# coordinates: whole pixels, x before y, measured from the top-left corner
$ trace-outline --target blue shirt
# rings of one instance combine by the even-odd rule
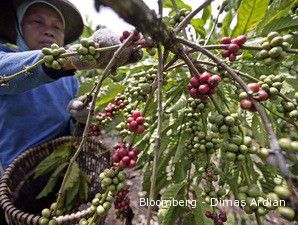
[[[78,82],[76,78],[72,76],[66,76],[59,79],[50,72],[44,66],[40,66],[33,70],[31,75],[23,74],[13,79],[9,82],[9,86],[0,87],[0,162],[4,169],[19,155],[27,149],[57,137],[70,134],[72,120],[70,115],[67,110],[67,106],[70,100],[74,98],[77,93],[78,87]],[[24,48],[14,49],[0,45],[0,75],[8,76],[22,70],[25,66],[32,65],[40,59],[42,54],[40,50],[28,51],[24,51]]]

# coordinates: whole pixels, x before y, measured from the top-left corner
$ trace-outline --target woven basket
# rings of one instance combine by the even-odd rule
[[[32,209],[28,210],[25,207],[31,207],[31,200],[33,201],[40,190],[36,191],[38,185],[36,183],[40,185],[41,181],[36,182],[33,178],[36,166],[55,149],[60,145],[71,140],[72,137],[61,137],[28,150],[19,156],[5,171],[0,181],[0,204],[10,225],[37,225],[40,218],[39,214],[43,208],[49,207],[50,203],[55,201],[55,197],[53,194],[52,198],[46,199],[42,199],[42,205],[37,204],[35,208],[36,213],[32,213]],[[100,173],[110,165],[110,153],[107,148],[100,143],[90,139],[88,139],[78,159],[78,163],[81,169],[85,171],[89,177],[91,182],[89,186],[88,201],[92,200],[95,194],[101,191],[99,180],[98,178]],[[89,208],[81,211],[77,209],[74,213],[58,217],[58,224],[69,225],[73,225],[78,222],[81,218],[88,216],[91,213]],[[47,181],[48,177],[42,177],[42,187],[44,187]],[[26,192],[29,193],[35,192],[34,196],[27,195]],[[99,224],[104,224],[104,217],[103,219]],[[20,205],[16,204],[21,201]],[[24,208],[20,207],[21,204]]]

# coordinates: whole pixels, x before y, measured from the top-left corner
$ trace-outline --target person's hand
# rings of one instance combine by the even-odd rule
[[[90,69],[99,68],[103,69],[109,62],[113,56],[115,50],[113,51],[108,51],[100,53],[100,55],[98,59],[97,57],[96,64],[91,64],[87,60],[83,60],[78,56],[71,57],[71,63],[75,69],[81,70],[85,70]],[[92,40],[100,46],[98,47],[105,47],[122,44],[121,43],[119,37],[112,31],[108,29],[100,29],[95,32],[89,39]],[[132,48],[128,47],[130,48],[125,49],[119,57],[118,57],[116,62],[114,66],[117,67],[130,63],[133,63],[138,61],[143,57],[143,53],[142,50],[136,50]]]
[[[90,108],[90,103],[85,106],[84,108],[84,102],[87,97],[88,96],[84,95],[77,98],[72,99],[69,103],[68,106],[68,110],[72,117],[78,122],[82,123],[86,123],[88,115]]]

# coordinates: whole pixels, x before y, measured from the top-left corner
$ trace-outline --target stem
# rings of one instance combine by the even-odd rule
[[[266,130],[269,136],[270,144],[271,149],[272,149],[275,154],[276,158],[277,159],[279,168],[284,175],[287,180],[289,179],[289,171],[286,165],[286,162],[284,156],[283,156],[279,146],[277,138],[274,132],[267,116],[264,110],[260,105],[258,101],[257,101],[252,98],[253,103],[260,116],[262,120]],[[205,49],[200,46],[190,42],[181,38],[176,38],[179,42],[199,51],[210,58],[216,63],[227,71],[243,89],[251,97],[252,93],[242,79],[226,64],[221,60],[206,49]]]
[[[135,32],[133,32],[125,41],[121,46],[114,54],[112,58],[104,70],[101,78],[96,86],[94,95],[93,95],[91,107],[88,115],[82,139],[78,148],[75,153],[71,159],[68,167],[66,172],[61,186],[58,193],[57,202],[58,209],[60,205],[59,205],[64,193],[64,187],[71,172],[72,166],[76,160],[80,153],[88,137],[88,129],[95,109],[95,105],[98,94],[104,80],[109,74],[110,71],[117,59],[117,58],[130,43],[130,42],[135,34]]]
[[[213,25],[209,34],[208,35],[207,39],[205,40],[204,45],[208,44],[208,42],[209,42],[214,31],[216,26],[217,26],[220,14],[222,13],[224,8],[226,5],[225,1],[223,1],[223,3],[221,5],[215,21],[213,24]],[[201,51],[197,59],[200,59],[202,55]]]
[[[160,45],[158,47],[158,60],[159,62],[158,67],[158,71],[157,75],[158,79],[158,120],[157,132],[156,143],[154,153],[153,169],[151,178],[150,195],[149,200],[151,200],[154,198],[156,182],[157,173],[158,165],[158,160],[159,152],[161,141],[162,121],[162,110],[163,112],[162,105],[162,90],[163,74],[162,76],[163,70],[163,56],[162,51]],[[151,204],[149,204],[147,214],[148,215],[147,220],[147,225],[150,225],[151,215]]]
[[[214,105],[219,114],[222,114],[222,111],[218,104],[215,100],[213,96],[211,94],[209,97]]]
[[[190,199],[189,195],[190,187],[191,173],[191,169],[192,163],[190,166],[189,172],[188,170],[187,183],[188,183],[187,188],[186,198],[189,199]]]
[[[89,223],[88,221],[88,225],[91,225],[96,221],[97,217],[97,213],[94,213],[94,214],[91,220],[90,221]]]
[[[33,64],[34,65],[28,66],[27,66],[22,70],[12,75],[1,78],[0,76],[0,84],[9,82],[12,79],[22,74],[27,73],[37,67],[44,63],[44,61],[45,60],[41,59],[40,60]]]
[[[287,122],[291,124],[297,129],[298,129],[298,125],[293,121],[282,116],[281,116],[274,112],[270,109],[264,104],[260,104],[271,113],[281,119],[282,119]]]
[[[258,225],[262,225],[260,216],[259,216],[255,213],[256,220]]]
[[[162,0],[158,0],[159,14],[161,18],[163,15],[163,7]]]
[[[186,27],[192,18],[202,10],[209,5],[210,5],[213,0],[206,0],[205,2],[196,9],[190,13],[190,14],[185,17],[183,21],[181,21],[181,22],[174,30],[177,35],[182,29]]]

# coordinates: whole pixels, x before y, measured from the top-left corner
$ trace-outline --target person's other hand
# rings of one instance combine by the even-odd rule
[[[84,95],[77,98],[72,99],[69,103],[68,106],[68,110],[72,117],[78,122],[82,123],[86,123],[88,115],[90,108],[90,103],[85,106],[84,108],[84,102],[87,97],[88,96]]]
[[[104,52],[101,53],[99,58],[97,58],[96,64],[91,64],[87,61],[85,60],[81,60],[79,56],[75,56],[71,58],[71,62],[74,67],[75,68],[79,70],[84,70],[98,68],[103,69],[109,62],[113,56],[113,55],[116,50],[112,51],[108,51]],[[98,30],[89,38],[99,45],[99,47],[105,47],[122,44],[121,43],[119,37],[112,31],[108,29],[102,29]],[[115,67],[119,67],[126,64],[131,63],[133,63],[138,61],[143,58],[143,54],[142,50],[136,50],[130,47],[126,49],[122,52],[122,53],[117,59],[116,63],[114,65]]]

